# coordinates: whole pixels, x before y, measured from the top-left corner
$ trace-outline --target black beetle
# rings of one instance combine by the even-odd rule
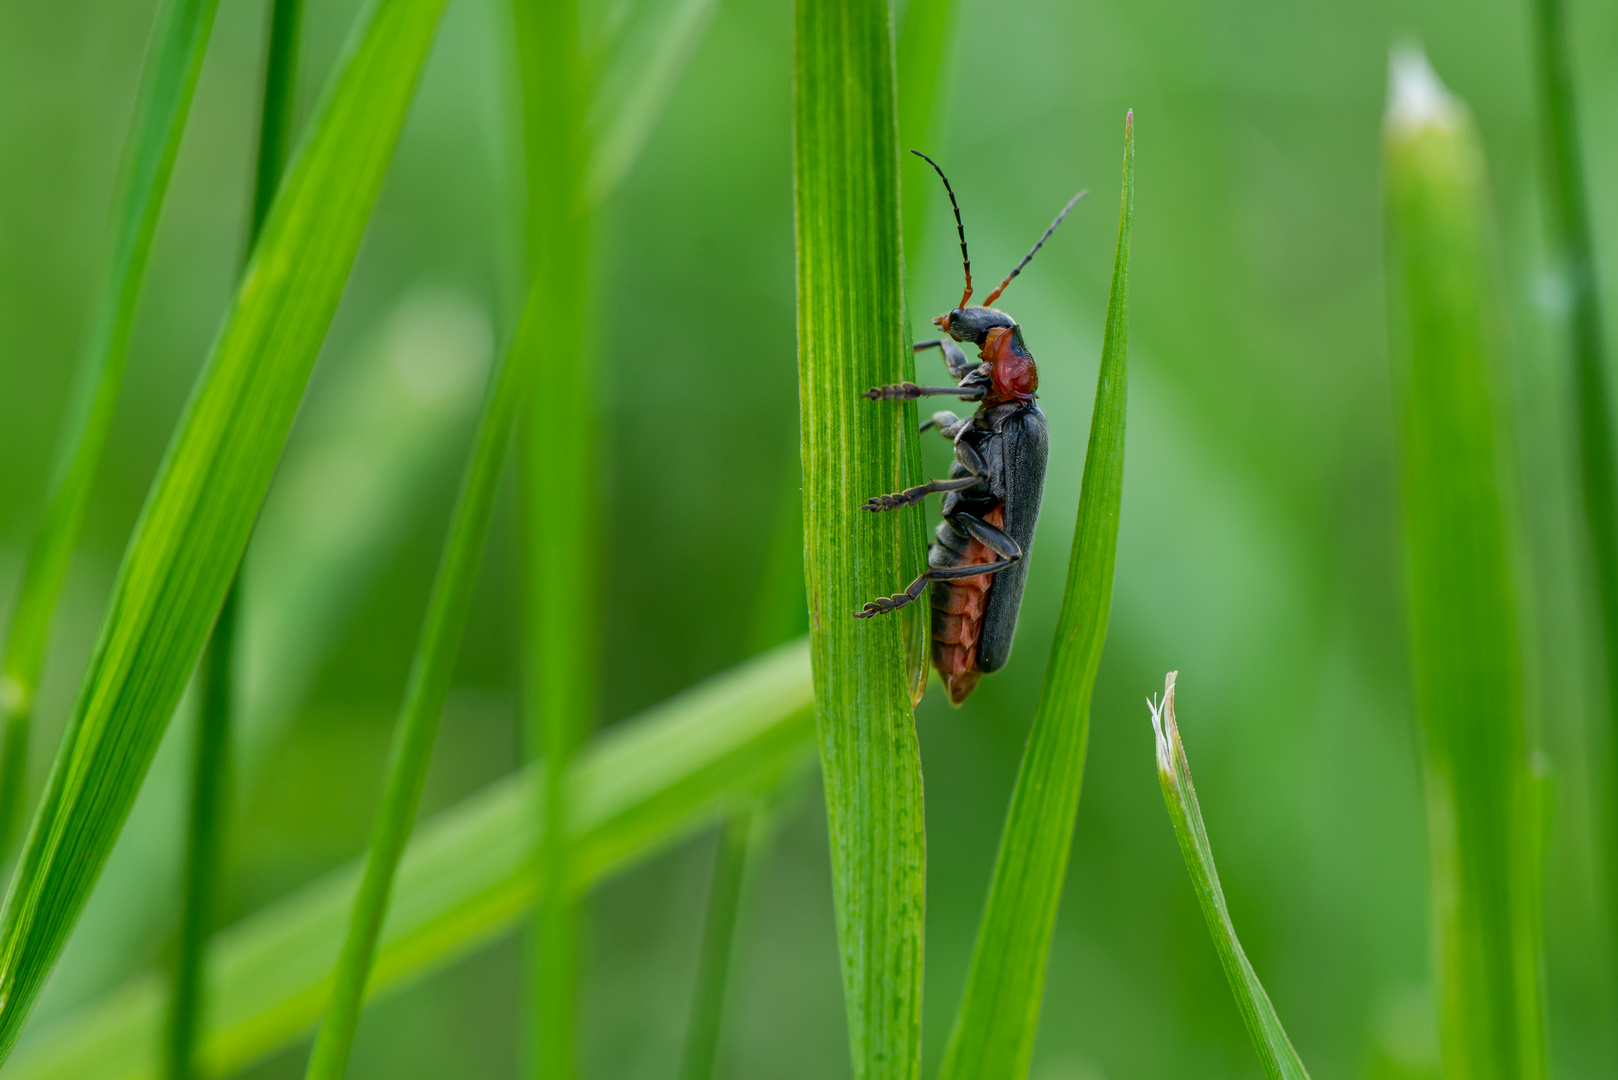
[[[902,592],[867,603],[854,617],[866,618],[891,612],[918,599],[927,581],[932,581],[932,659],[954,704],[961,704],[975,687],[982,673],[998,671],[1009,657],[1043,491],[1048,447],[1047,419],[1035,403],[1038,371],[1015,319],[991,306],[1086,192],[1075,194],[1025,257],[980,306],[966,307],[972,293],[970,265],[960,210],[946,176],[933,159],[912,150],[936,170],[955,210],[966,285],[959,306],[932,322],[949,337],[915,343],[915,351],[938,347],[957,385],[933,387],[906,383],[873,388],[863,395],[871,400],[905,400],[945,395],[979,403],[976,412],[963,419],[948,411],[936,412],[920,429],[935,427],[954,444],[955,459],[948,478],[870,499],[864,507],[876,513],[920,503],[930,493],[944,493],[941,523],[929,552],[928,569]],[[970,362],[957,341],[979,346],[979,361]]]

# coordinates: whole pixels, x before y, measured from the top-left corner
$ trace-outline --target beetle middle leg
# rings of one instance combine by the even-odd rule
[[[919,599],[928,581],[962,579],[997,573],[1014,565],[1023,558],[1022,548],[1013,537],[973,515],[961,512],[947,518],[953,525],[1001,557],[993,563],[946,567],[930,567],[915,579],[904,591],[866,603],[861,611],[855,613],[855,618],[869,618],[897,610]]]
[[[985,463],[975,448],[964,442],[956,442],[956,461],[967,470],[965,475],[932,481],[906,489],[898,493],[874,496],[864,504],[864,508],[873,512],[878,512],[900,508],[921,502],[929,494],[966,490],[984,481],[986,469]]]

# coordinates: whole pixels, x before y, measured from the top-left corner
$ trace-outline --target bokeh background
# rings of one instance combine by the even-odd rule
[[[958,711],[934,687],[918,711],[929,813],[926,1060],[935,1065],[961,986],[1005,805],[1038,690],[1072,532],[1115,228],[1123,112],[1135,108],[1139,148],[1127,473],[1111,634],[1097,687],[1088,770],[1033,1070],[1034,1080],[1260,1076],[1200,918],[1157,789],[1144,696],[1178,668],[1182,726],[1235,923],[1302,1056],[1319,1080],[1437,1076],[1428,971],[1424,826],[1407,692],[1381,255],[1378,142],[1389,45],[1415,40],[1476,115],[1489,157],[1517,426],[1534,723],[1555,779],[1546,900],[1553,1069],[1566,1078],[1618,1071],[1612,960],[1592,858],[1602,755],[1571,472],[1567,374],[1557,330],[1562,295],[1543,258],[1527,11],[1524,0],[1328,5],[1259,0],[963,0],[930,148],[953,176],[983,280],[1012,265],[1075,187],[1093,190],[1005,298],[1039,358],[1054,455],[1015,658]],[[237,918],[363,851],[386,748],[483,377],[521,297],[521,188],[508,4],[454,0],[246,567],[245,694],[229,904]],[[783,489],[795,484],[797,443],[790,118],[790,3],[724,0],[639,161],[599,216],[593,311],[603,381],[606,530],[602,723],[610,724],[750,655]],[[152,0],[0,6],[0,601],[14,590],[97,279],[112,186],[154,8]],[[134,516],[226,301],[242,251],[264,16],[262,0],[226,0],[219,17],[155,246],[117,421],[58,621],[31,771],[41,784]],[[724,1076],[821,1079],[848,1074],[820,793],[811,778],[788,797],[744,922],[720,1058]],[[704,835],[603,886],[591,905],[584,1024],[589,1077],[672,1077],[689,999],[713,838]],[[36,1029],[167,956],[174,930],[188,730],[184,709],[35,1021]],[[362,1025],[352,1076],[502,1078],[518,1075],[522,948],[508,937],[373,1006]],[[516,767],[517,542],[509,497],[493,540],[427,789],[426,815]],[[1609,313],[1618,275],[1618,8],[1573,0],[1574,49]],[[931,197],[923,245],[909,253],[912,328],[952,303],[960,280],[945,205]],[[301,98],[311,104],[357,9],[354,0],[308,4]],[[248,1070],[255,1080],[302,1075],[299,1046]],[[933,182],[907,162],[906,186]]]

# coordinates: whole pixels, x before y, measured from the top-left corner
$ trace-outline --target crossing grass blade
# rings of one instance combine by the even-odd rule
[[[1450,1080],[1537,1079],[1546,1074],[1541,977],[1543,961],[1539,922],[1538,793],[1530,774],[1524,707],[1523,666],[1502,352],[1481,150],[1465,107],[1450,96],[1419,53],[1396,54],[1383,144],[1390,322],[1399,413],[1404,537],[1414,713],[1421,739],[1427,803],[1442,1058]]]
[[[1269,1080],[1308,1080],[1308,1075],[1238,939],[1227,908],[1176,720],[1173,702],[1177,672],[1167,674],[1162,701],[1150,701],[1160,783],[1169,815],[1213,943],[1250,1037]]]
[[[795,8],[794,117],[799,363],[806,566],[817,710],[847,1020],[855,1080],[911,1079],[919,1074],[925,852],[920,764],[900,619],[854,619],[865,601],[903,589],[923,566],[919,512],[872,515],[859,510],[866,497],[902,487],[914,473],[916,408],[862,400],[865,388],[912,378],[913,365],[906,346],[900,251],[897,124],[889,8],[884,0],[798,0]]]
[[[0,857],[10,853],[23,807],[32,712],[57,602],[80,531],[92,484],[110,430],[124,371],[132,323],[153,237],[210,34],[218,0],[169,0],[161,6],[132,127],[124,151],[115,201],[111,247],[56,452],[43,515],[32,541],[0,655]]]
[[[574,895],[757,801],[793,773],[811,765],[815,740],[808,649],[800,640],[745,663],[611,729],[580,754],[570,779],[569,888]],[[373,998],[414,981],[510,930],[534,902],[542,884],[533,857],[541,826],[544,767],[534,764],[420,826],[400,865],[368,992]],[[208,960],[207,1011],[200,1056],[208,1075],[226,1076],[287,1044],[311,1027],[325,1004],[333,967],[347,930],[361,868],[350,864],[219,934]],[[104,1000],[25,1043],[7,1067],[7,1080],[149,1080],[156,1075],[165,982],[143,975]]]
[[[1099,373],[1068,576],[1041,697],[1012,796],[963,997],[939,1073],[943,1080],[1026,1076],[1038,1022],[1047,960],[1069,855],[1086,754],[1091,694],[1105,641],[1111,599],[1122,488],[1127,391],[1128,278],[1134,194],[1133,112],[1125,123],[1120,222]]]
[[[443,0],[383,0],[364,15],[270,213],[260,240],[154,482],[115,582],[113,598],[6,901],[0,928],[0,1057],[9,1053],[112,847],[229,587],[322,339],[332,317],[431,43]]]

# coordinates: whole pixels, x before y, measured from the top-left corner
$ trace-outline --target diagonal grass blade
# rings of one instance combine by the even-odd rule
[[[0,929],[0,1056],[8,1054],[107,857],[227,591],[358,245],[432,40],[443,0],[382,0],[363,17],[286,180],[146,502],[115,584],[113,598],[6,902]]]
[[[571,886],[574,895],[763,796],[813,759],[812,689],[807,648],[798,641],[741,665],[615,727],[580,754],[569,782]],[[373,997],[439,968],[511,928],[534,902],[541,884],[532,858],[541,826],[543,767],[535,764],[422,825],[402,860],[368,991]],[[201,1055],[210,1075],[229,1075],[309,1030],[325,1004],[332,970],[348,926],[360,868],[354,864],[261,911],[219,935],[208,962],[208,1014]],[[155,1075],[164,982],[145,976],[22,1048],[7,1068],[7,1080],[148,1080]]]
[[[311,1080],[339,1080],[345,1073],[397,868],[413,828],[455,662],[472,601],[473,591],[494,510],[500,476],[532,369],[521,360],[529,355],[543,315],[545,296],[535,290],[531,295],[513,348],[495,373],[444,547],[396,730],[382,800],[377,812],[370,849],[325,1018],[317,1036],[306,1075]]]
[[[1307,1072],[1285,1032],[1269,998],[1247,958],[1229,916],[1176,721],[1174,709],[1175,671],[1167,674],[1162,701],[1150,701],[1159,778],[1169,815],[1212,940],[1241,1014],[1268,1080],[1309,1080]]]
[[[1044,990],[1045,969],[1068,860],[1085,761],[1091,695],[1105,640],[1110,609],[1122,488],[1127,392],[1128,277],[1134,194],[1133,112],[1126,116],[1119,231],[1095,401],[1068,577],[1041,698],[1012,797],[962,1002],[956,1017],[940,1074],[944,1080],[1025,1076],[1031,1054]]]
[[[120,170],[111,250],[57,451],[43,515],[31,545],[0,655],[0,726],[4,732],[0,755],[0,857],[10,853],[22,807],[33,704],[45,658],[53,617],[119,396],[134,313],[160,211],[185,125],[218,0],[169,0],[161,7],[139,101]]]

